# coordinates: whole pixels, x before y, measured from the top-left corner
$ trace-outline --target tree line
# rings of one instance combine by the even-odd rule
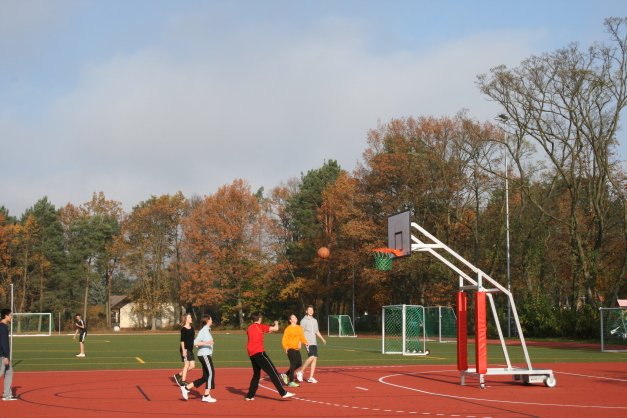
[[[453,305],[458,279],[440,263],[419,253],[397,261],[390,273],[374,269],[372,249],[387,245],[387,216],[408,209],[413,219],[502,284],[507,276],[505,208],[509,204],[511,285],[525,331],[536,336],[594,337],[598,331],[598,308],[613,306],[617,298],[627,296],[627,183],[624,168],[616,155],[620,116],[627,102],[627,18],[609,18],[605,23],[610,42],[582,50],[576,45],[529,58],[512,70],[500,65],[477,78],[477,87],[503,109],[499,120],[476,121],[465,111],[450,117],[397,117],[369,131],[361,163],[351,172],[332,160],[268,191],[252,189],[245,179],[237,179],[207,196],[162,195],[140,202],[127,213],[120,202],[107,199],[103,192],[95,193],[89,202],[57,208],[44,196],[18,218],[0,207],[0,302],[7,305],[9,284],[13,284],[16,312],[80,312],[93,321],[111,327],[110,301],[113,294],[128,294],[154,322],[169,303],[211,313],[225,326],[243,327],[247,315],[258,309],[278,318],[314,303],[321,315],[376,313],[386,304]],[[315,253],[322,245],[330,249],[330,256],[323,260]],[[504,190],[505,178],[510,188],[507,203]]]

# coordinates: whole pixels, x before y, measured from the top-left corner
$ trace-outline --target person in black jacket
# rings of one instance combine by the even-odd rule
[[[11,310],[5,308],[0,311],[0,376],[4,376],[4,388],[2,400],[7,401],[18,400],[13,395],[11,387],[13,375],[12,369],[10,361],[11,357],[11,351],[9,336],[9,325],[12,319],[12,314]]]
[[[195,360],[193,352],[195,335],[195,331],[192,325],[193,320],[191,314],[188,313],[183,316],[182,327],[180,333],[180,344],[179,349],[183,366],[181,373],[174,374],[174,379],[179,386],[187,386],[187,373],[195,368]]]

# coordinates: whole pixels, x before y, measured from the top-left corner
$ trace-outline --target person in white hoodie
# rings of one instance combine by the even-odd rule
[[[201,399],[202,402],[206,402],[213,403],[218,401],[210,395],[211,389],[215,389],[215,374],[212,359],[214,341],[211,332],[212,319],[210,315],[204,315],[201,321],[204,325],[198,334],[194,341],[194,346],[198,347],[197,356],[201,364],[203,371],[202,377],[186,385],[180,387],[183,398],[187,401],[189,392],[193,388],[197,388],[204,384],[206,385],[204,395]]]

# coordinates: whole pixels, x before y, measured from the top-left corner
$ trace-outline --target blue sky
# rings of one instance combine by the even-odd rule
[[[587,1],[248,1],[174,1],[0,0],[0,143],[3,158],[0,167],[0,204],[17,216],[45,195],[57,206],[85,203],[93,192],[103,191],[108,198],[121,201],[127,209],[154,195],[182,191],[186,196],[210,194],[239,177],[247,180],[254,189],[263,186],[267,190],[320,165],[327,159],[337,159],[346,170],[352,170],[366,147],[366,132],[398,116],[451,116],[466,108],[473,119],[491,120],[500,110],[477,91],[475,77],[498,65],[516,66],[527,56],[549,52],[575,41],[585,48],[595,41],[607,41],[602,20],[609,16],[627,16],[627,2],[609,0]],[[622,160],[627,156],[624,131],[620,135]]]

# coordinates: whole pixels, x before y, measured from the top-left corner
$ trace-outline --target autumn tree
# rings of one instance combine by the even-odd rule
[[[377,229],[372,218],[364,211],[366,195],[360,193],[358,180],[345,171],[341,171],[335,180],[327,185],[321,194],[322,202],[317,212],[317,218],[323,229],[324,244],[332,250],[328,259],[316,258],[316,262],[324,266],[328,269],[325,286],[328,301],[329,311],[333,313],[350,314],[355,320],[357,305],[367,310],[372,309],[368,299],[370,295],[368,283],[364,278],[363,271],[371,266],[371,255],[372,243],[377,241],[376,233]]]
[[[15,220],[10,218],[7,211],[3,208],[0,208],[0,300],[4,301],[4,305],[8,306],[9,298],[9,285],[13,283],[14,273],[14,257],[13,244],[16,237],[19,226]]]
[[[557,266],[568,257],[570,268],[554,276],[554,281],[569,278],[572,290],[567,302],[573,306],[583,303],[597,307],[604,296],[614,300],[626,275],[627,246],[625,176],[613,158],[621,113],[627,104],[627,18],[610,18],[605,21],[610,45],[596,44],[583,51],[576,44],[548,53],[526,59],[516,68],[496,67],[487,75],[482,75],[477,79],[481,91],[503,107],[508,134],[502,142],[508,149],[517,171],[518,185],[525,193],[526,199],[552,224],[554,240],[568,244],[567,254],[559,251],[552,260]],[[518,151],[528,143],[533,144],[539,152],[535,157],[540,164],[522,158]]]
[[[122,223],[121,228],[124,244],[124,248],[122,262],[126,272],[131,276],[135,284],[133,296],[138,312],[147,315],[151,321],[151,329],[156,329],[157,318],[163,314],[168,303],[175,302],[177,298],[173,291],[175,287],[172,278],[170,267],[171,263],[176,262],[177,250],[176,246],[180,239],[181,227],[186,201],[181,192],[174,195],[164,195],[157,197],[152,197],[136,206],[129,215]]]
[[[259,217],[263,215],[258,197],[251,193],[250,186],[243,180],[235,180],[232,184],[220,187],[216,193],[208,196],[196,203],[183,223],[184,238],[183,247],[185,258],[184,266],[186,278],[181,287],[181,298],[197,307],[219,307],[223,323],[234,323],[243,329],[244,325],[244,310],[260,309],[267,300],[263,293],[265,285],[264,280],[266,270],[260,237],[260,226]]]
[[[453,244],[467,259],[481,261],[485,255],[481,253],[482,246],[478,222],[480,212],[490,198],[490,184],[480,167],[482,160],[490,159],[494,150],[480,139],[495,134],[494,128],[476,123],[461,113],[452,118],[438,118],[428,117],[395,119],[368,133],[368,147],[364,153],[364,163],[357,171],[362,193],[367,196],[365,211],[370,214],[378,227],[378,246],[387,246],[387,216],[406,210],[412,211],[412,220],[420,224],[444,242]],[[451,296],[455,281],[451,279],[451,273],[440,263],[430,258],[418,255],[398,262],[392,273],[382,274],[373,271],[371,281],[378,291],[374,298],[381,304],[391,303],[446,304],[451,302]]]
[[[329,160],[318,169],[310,170],[304,175],[302,175],[297,188],[286,201],[285,214],[285,220],[289,233],[289,240],[286,255],[294,267],[294,274],[304,286],[300,298],[309,301],[305,304],[317,304],[319,298],[325,296],[324,313],[329,315],[329,295],[327,290],[329,277],[328,265],[318,262],[316,252],[320,246],[329,245],[328,226],[324,225],[319,217],[319,211],[323,202],[322,193],[327,186],[335,181],[341,172],[341,168],[335,160]]]

